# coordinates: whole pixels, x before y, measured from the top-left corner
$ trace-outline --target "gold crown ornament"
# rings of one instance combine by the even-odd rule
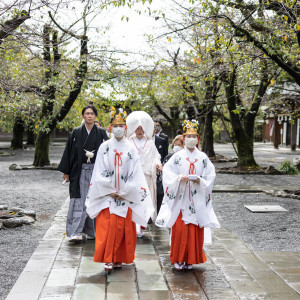
[[[114,107],[112,107],[111,110],[110,114],[111,122],[112,125],[121,125],[126,124],[126,121],[127,115],[126,111],[121,108],[117,109]]]
[[[199,136],[197,130],[198,130],[198,126],[199,124],[197,120],[193,119],[194,120],[189,121],[191,120],[185,120],[183,124],[182,123],[184,133],[182,134],[185,135],[190,134],[194,134],[198,136]]]

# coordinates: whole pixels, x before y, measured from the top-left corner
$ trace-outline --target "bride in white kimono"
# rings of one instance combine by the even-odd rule
[[[215,177],[215,168],[205,153],[198,150],[196,146],[199,141],[197,130],[198,126],[197,122],[193,120],[192,122],[186,122],[184,137],[185,148],[175,153],[165,165],[163,169],[163,183],[165,194],[159,214],[156,220],[156,225],[162,227],[167,227],[172,228],[171,239],[171,249],[170,256],[171,262],[177,270],[181,270],[185,268],[191,269],[193,264],[204,263],[206,259],[203,249],[204,237],[204,227],[209,230],[205,230],[205,241],[211,241],[211,234],[209,228],[219,228],[220,226],[212,206],[212,190]]]
[[[151,194],[153,205],[155,208],[155,210],[151,216],[152,220],[155,221],[157,216],[156,189],[156,177],[158,171],[162,170],[162,166],[159,154],[152,138],[154,131],[154,122],[150,115],[143,111],[137,111],[130,113],[126,121],[127,125],[127,135],[129,138],[129,140],[136,149],[139,155],[142,168],[147,181],[149,190]],[[137,230],[139,234],[139,226],[137,226]]]

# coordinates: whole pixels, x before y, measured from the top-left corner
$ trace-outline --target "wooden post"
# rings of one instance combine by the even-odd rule
[[[280,143],[280,128],[279,124],[277,120],[277,116],[275,114],[274,119],[274,132],[273,130],[274,138],[274,148],[277,149],[278,149],[278,147]]]
[[[293,123],[291,123],[291,125],[290,142],[291,150],[294,151],[296,150],[296,146],[297,132],[297,119],[292,119]]]

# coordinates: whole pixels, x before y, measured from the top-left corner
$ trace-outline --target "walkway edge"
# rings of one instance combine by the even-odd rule
[[[213,192],[216,193],[259,193],[269,191],[282,191],[287,190],[292,191],[299,190],[299,186],[264,186],[240,185],[215,185],[213,188]]]
[[[66,218],[69,200],[69,196],[63,204],[60,209],[56,214],[52,223],[34,252],[30,258],[22,272],[5,300],[38,300],[49,275],[58,251],[64,239],[64,225],[66,222]],[[43,268],[40,267],[42,264]]]

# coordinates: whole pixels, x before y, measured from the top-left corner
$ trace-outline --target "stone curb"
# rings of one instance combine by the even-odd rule
[[[68,208],[69,196],[55,216],[53,222],[29,260],[7,297],[6,300],[37,300],[39,297],[48,277],[58,251],[64,239],[64,231],[66,219],[66,212]]]
[[[13,164],[9,166],[9,170],[13,171],[28,170],[49,170],[58,171],[58,165],[57,163],[53,163],[42,167],[37,167],[33,165],[23,165]]]
[[[213,192],[216,193],[257,193],[271,191],[282,191],[287,190],[292,191],[299,190],[299,186],[255,186],[227,185],[215,185],[213,188]]]
[[[288,175],[278,171],[271,172],[263,171],[257,170],[259,171],[245,171],[231,170],[216,168],[216,173],[223,174],[241,175]],[[293,175],[296,176],[298,175]]]

